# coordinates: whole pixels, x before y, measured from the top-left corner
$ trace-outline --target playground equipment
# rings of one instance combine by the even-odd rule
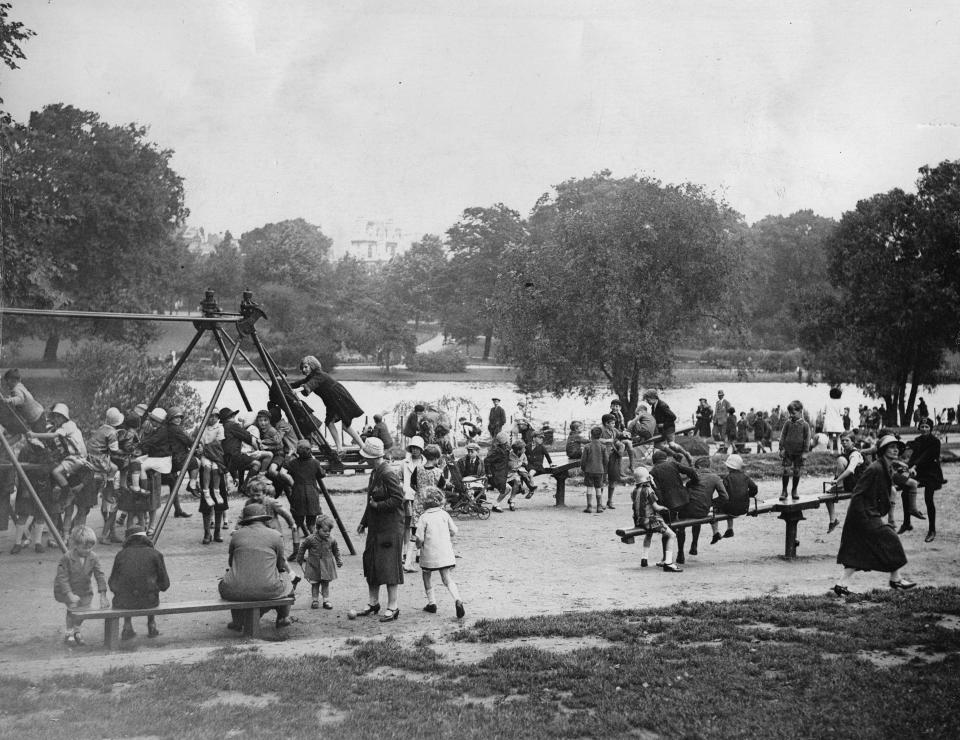
[[[154,408],[204,335],[211,334],[225,360],[225,364],[213,394],[200,419],[191,447],[170,492],[179,491],[198,448],[202,432],[214,410],[228,378],[232,378],[247,411],[253,410],[235,368],[236,359],[241,356],[270,390],[271,400],[276,400],[299,439],[309,439],[332,468],[343,469],[343,464],[322,436],[322,423],[312,415],[312,410],[296,397],[283,371],[264,347],[256,330],[256,322],[267,316],[248,291],[243,291],[239,313],[221,311],[213,290],[207,290],[200,306],[202,315],[177,315],[36,309],[0,306],[0,314],[51,318],[181,322],[191,322],[197,331],[147,405],[147,413]],[[26,474],[24,466],[18,459],[5,435],[0,433],[0,441],[11,466],[16,470],[21,484],[30,494],[62,551],[66,552],[67,548]],[[324,488],[326,503],[351,554],[356,555],[355,548],[330,496]],[[165,504],[154,526],[153,542],[157,543],[174,501],[172,494]],[[243,349],[245,344],[255,349],[267,374],[263,374]],[[232,324],[238,335],[233,339],[224,328]]]

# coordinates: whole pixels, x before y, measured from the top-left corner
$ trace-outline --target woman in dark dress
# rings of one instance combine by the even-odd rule
[[[898,457],[904,446],[894,435],[885,435],[878,443],[877,460],[862,473],[853,491],[843,528],[837,562],[845,567],[839,582],[832,589],[838,596],[851,594],[845,582],[857,571],[879,571],[889,573],[889,586],[895,589],[911,589],[917,584],[901,578],[900,569],[908,563],[902,546],[892,526],[886,524],[884,519],[889,511],[891,486],[890,462]]]
[[[918,487],[923,487],[928,526],[928,531],[924,542],[932,542],[936,535],[936,510],[934,500],[934,493],[941,488],[945,482],[940,462],[941,442],[932,432],[934,424],[930,418],[921,418],[918,425],[919,436],[907,444],[912,453],[909,461],[911,477],[916,478]],[[910,522],[905,502],[904,526]]]
[[[326,411],[324,422],[332,436],[335,448],[339,451],[340,445],[335,423],[339,421],[343,429],[353,440],[357,446],[363,446],[363,441],[358,433],[351,426],[353,420],[363,415],[363,411],[343,385],[323,370],[320,361],[315,356],[304,356],[300,363],[300,371],[304,374],[305,378],[289,383],[292,388],[302,387],[301,393],[306,396],[312,391],[318,395],[324,404]]]
[[[368,584],[368,606],[358,614],[365,617],[380,612],[379,592],[381,585],[386,585],[388,598],[387,608],[380,618],[381,623],[398,619],[400,611],[398,605],[398,586],[403,583],[402,555],[403,539],[405,530],[403,489],[399,478],[384,458],[383,442],[377,438],[368,438],[361,448],[360,455],[369,460],[372,467],[368,485],[368,499],[366,508],[357,531],[362,535],[366,532],[366,541],[362,559],[364,576]]]

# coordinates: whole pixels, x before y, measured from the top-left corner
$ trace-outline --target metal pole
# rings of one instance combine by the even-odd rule
[[[252,411],[252,406],[242,386],[242,384],[236,371],[231,364],[230,369],[230,373],[235,383],[241,398],[247,411]],[[218,332],[213,331],[214,338],[220,349],[225,359],[229,358],[229,354]],[[239,341],[234,348],[236,351],[239,347]]]
[[[268,378],[264,376],[262,372],[255,365],[246,353],[241,348],[240,353],[240,357],[244,359],[248,364],[250,368],[260,379],[263,383],[269,386],[270,382]],[[231,349],[235,343],[235,342],[222,328],[218,327],[216,330],[223,339],[229,342]]]
[[[209,417],[215,407],[240,348],[240,343],[238,342],[228,357],[227,362],[210,401],[200,421],[195,438],[173,486],[167,501],[155,526],[152,541],[156,543],[171,509],[175,498],[174,494],[178,491],[188,471],[189,464],[193,459]]]
[[[165,379],[159,390],[153,396],[147,407],[147,412],[153,409],[178,373],[203,334],[205,330],[204,328],[198,328],[196,333],[181,356]]]
[[[46,510],[40,498],[33,487],[25,471],[17,457],[8,440],[5,433],[0,432],[0,441],[13,466],[16,470],[21,481],[39,509],[47,526],[62,552],[67,553],[67,547],[60,534],[55,524]]]
[[[0,314],[54,318],[102,319],[115,320],[157,321],[174,322],[187,322],[209,326],[222,322],[235,322],[242,319],[242,315],[231,313],[222,313],[207,316],[187,315],[182,316],[161,314],[147,314],[115,312],[77,311],[20,308],[10,307],[0,307]]]

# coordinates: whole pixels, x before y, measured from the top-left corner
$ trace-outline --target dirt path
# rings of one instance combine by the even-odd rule
[[[623,545],[613,530],[630,525],[628,488],[619,488],[618,499],[625,503],[600,515],[583,515],[580,486],[568,487],[568,508],[553,508],[552,489],[522,503],[519,511],[493,515],[489,521],[460,521],[456,575],[467,609],[466,625],[477,619],[665,605],[682,600],[716,600],[772,594],[825,594],[839,573],[835,560],[841,532],[826,534],[826,510],[811,511],[800,525],[799,559],[783,561],[784,524],[773,516],[745,517],[736,522],[736,536],[711,546],[708,530],[701,537],[699,556],[689,557],[683,574],[667,574],[654,567],[640,568],[640,544]],[[331,588],[332,611],[310,610],[308,593],[301,590],[292,614],[299,620],[279,636],[264,617],[264,641],[248,642],[226,629],[224,612],[160,618],[161,637],[151,640],[141,635],[114,655],[103,652],[101,622],[92,623],[83,630],[89,647],[69,651],[62,644],[63,607],[54,602],[51,588],[59,552],[9,554],[13,530],[0,534],[0,573],[3,595],[0,605],[0,669],[9,675],[35,677],[54,672],[99,671],[116,665],[195,661],[220,648],[251,646],[269,655],[330,654],[344,649],[347,638],[373,639],[395,634],[409,642],[427,633],[441,646],[458,627],[451,600],[442,586],[436,589],[440,610],[435,616],[423,612],[423,589],[419,573],[411,574],[401,588],[399,621],[383,624],[370,618],[347,621],[346,610],[362,608],[367,593],[358,556],[345,556],[345,566]],[[191,519],[170,519],[158,546],[164,554],[173,584],[164,601],[216,598],[216,584],[226,565],[226,544],[203,546],[196,502],[190,501]],[[949,466],[945,472],[951,481],[938,495],[938,537],[934,543],[924,544],[925,521],[902,539],[909,558],[906,576],[927,586],[960,584],[960,480],[960,470]],[[333,499],[349,531],[354,531],[364,504],[362,477],[337,477],[330,482],[343,491]],[[887,587],[883,574],[859,574],[853,590]],[[97,546],[108,574],[117,547]],[[779,483],[761,484],[761,498],[775,497]],[[820,482],[811,479],[801,489],[813,494]],[[364,540],[352,535],[359,553]],[[236,500],[230,516],[239,514]],[[146,632],[140,619],[136,630]],[[651,554],[659,559],[658,545]]]

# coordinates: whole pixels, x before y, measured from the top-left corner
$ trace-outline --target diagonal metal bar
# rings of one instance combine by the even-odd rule
[[[231,364],[230,369],[230,374],[235,383],[241,398],[247,411],[252,411],[252,406],[243,387],[235,368]],[[230,355],[219,333],[214,330],[213,336],[225,360],[230,356]],[[234,347],[234,351],[239,351],[240,343],[238,342]]]
[[[200,339],[206,329],[202,328],[198,328],[196,333],[189,343],[187,347],[166,377],[159,390],[154,394],[147,407],[147,413],[154,408],[167,389],[179,372]]]
[[[0,431],[0,442],[19,477],[22,484],[28,492],[42,515],[51,535],[56,541],[62,553],[67,553],[67,547],[56,526],[43,504],[16,455],[5,434]]]

